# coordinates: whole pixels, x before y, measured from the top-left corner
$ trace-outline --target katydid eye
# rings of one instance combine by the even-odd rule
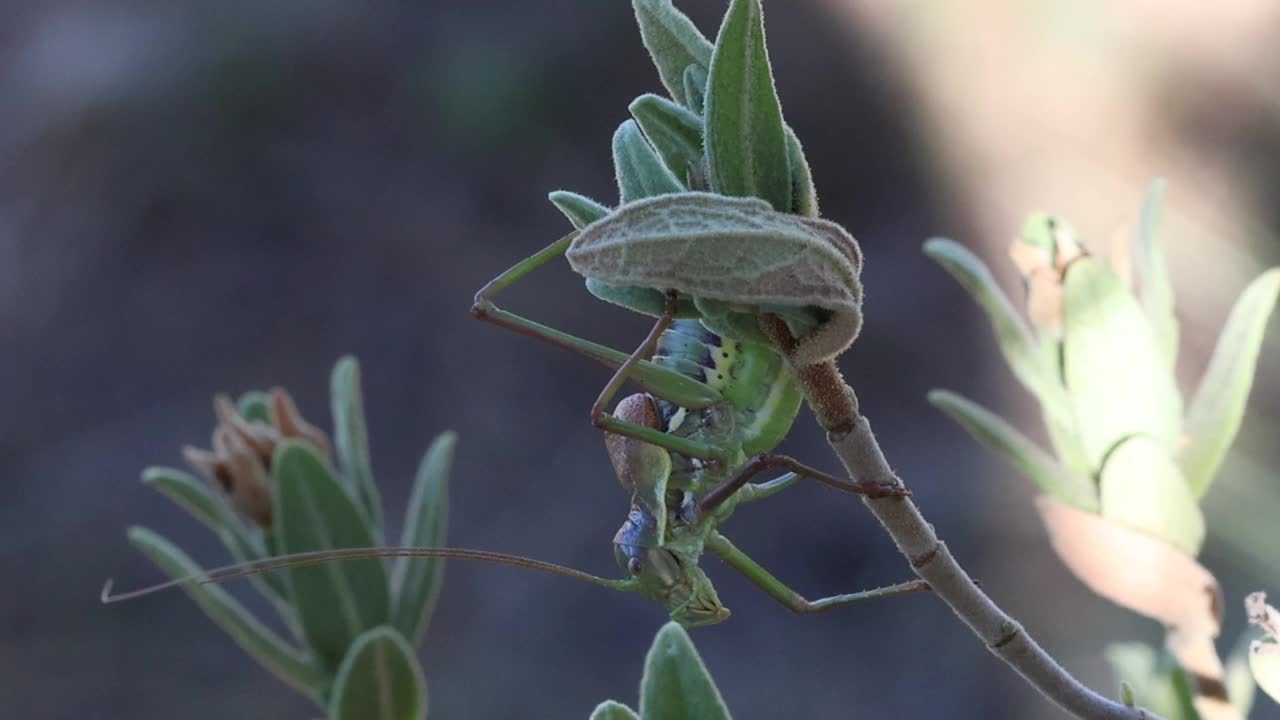
[[[642,569],[642,563],[640,559],[636,557],[631,557],[627,564],[627,570],[632,575],[639,575]]]

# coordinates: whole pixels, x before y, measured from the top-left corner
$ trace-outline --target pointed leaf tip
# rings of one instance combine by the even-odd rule
[[[644,675],[641,686],[640,715],[645,718],[661,718],[665,720],[729,720],[729,713],[720,694],[684,628],[674,622],[668,622],[657,634],[646,658]]]
[[[710,42],[684,13],[675,8],[670,0],[632,0],[643,42],[659,72],[662,83],[674,100],[684,98],[684,76],[688,67],[694,65],[706,70],[710,66],[713,48]]]
[[[627,706],[612,700],[608,700],[597,706],[592,713],[589,720],[640,720],[640,716]]]
[[[456,433],[444,432],[434,440],[421,461],[407,507],[400,546],[446,546],[448,509],[448,476],[457,439]],[[390,583],[394,595],[393,624],[414,644],[420,642],[426,631],[440,591],[445,565],[443,558],[421,558],[399,557],[394,562]]]
[[[1185,425],[1186,443],[1178,452],[1178,462],[1195,494],[1200,497],[1207,491],[1241,425],[1268,322],[1280,293],[1280,268],[1274,268],[1257,277],[1242,293],[1231,310],[1227,323],[1219,337],[1207,370],[1190,404]]]

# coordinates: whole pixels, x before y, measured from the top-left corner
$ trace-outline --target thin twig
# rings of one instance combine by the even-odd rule
[[[1021,626],[995,604],[968,576],[908,496],[892,496],[880,498],[862,497],[863,502],[889,534],[912,568],[981,640],[991,652],[1004,661],[1048,699],[1078,718],[1093,719],[1151,720],[1158,717],[1143,709],[1126,706],[1090,690],[1061,667]],[[905,485],[891,470],[864,416],[860,414],[856,397],[833,362],[829,361],[792,370],[820,424],[827,432],[829,443],[853,481]],[[784,322],[769,315],[761,321],[765,331],[788,358],[797,344]]]

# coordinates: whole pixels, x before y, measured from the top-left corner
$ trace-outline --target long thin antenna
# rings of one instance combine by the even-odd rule
[[[511,554],[474,549],[403,546],[382,546],[384,547],[319,550],[278,556],[229,565],[184,577],[122,593],[113,593],[113,579],[107,579],[100,596],[101,603],[108,604],[130,600],[169,589],[193,583],[204,584],[219,584],[247,576],[277,571],[285,568],[348,560],[397,557],[448,558],[481,561],[531,569],[581,580],[620,591],[632,591],[638,588],[634,579],[612,580],[556,564]]]

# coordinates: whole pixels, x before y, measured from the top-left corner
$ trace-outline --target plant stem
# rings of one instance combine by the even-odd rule
[[[1058,664],[1024,629],[989,598],[965,572],[908,496],[877,498],[862,497],[862,501],[883,526],[915,572],[984,643],[991,652],[1004,661],[1048,699],[1078,718],[1097,719],[1153,720],[1153,713],[1108,699],[1083,685]],[[832,361],[791,368],[821,426],[826,430],[829,444],[854,481],[906,485],[890,468],[866,418],[860,414],[856,397]],[[787,326],[777,317],[767,316],[762,321],[762,327],[788,359],[797,345]]]

